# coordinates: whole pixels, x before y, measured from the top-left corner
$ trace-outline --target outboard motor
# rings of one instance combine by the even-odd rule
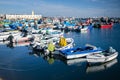
[[[109,47],[109,52],[112,53],[116,52],[116,50],[111,47]]]
[[[10,34],[7,39],[9,41],[11,42],[9,43],[13,43],[13,38],[14,38],[12,34],[10,32]]]

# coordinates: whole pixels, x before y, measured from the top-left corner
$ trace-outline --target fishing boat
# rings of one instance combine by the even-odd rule
[[[88,29],[87,25],[86,27],[80,29],[81,32],[87,31]]]
[[[103,52],[102,51],[102,49],[100,48],[96,48],[98,47],[91,45],[87,44],[83,47],[75,47],[63,50],[60,50],[60,55],[64,56],[66,59],[70,59],[77,58],[84,57],[93,53]]]
[[[47,27],[49,28],[41,28],[40,31],[41,33],[45,34],[49,32],[52,32],[53,30],[54,29]]]
[[[91,30],[93,28],[93,24],[87,26],[85,26],[79,30],[82,32],[89,30]]]
[[[20,32],[17,30],[13,30],[5,31],[7,30],[3,30],[0,32],[0,36],[7,35],[11,34],[9,33],[15,34]]]
[[[1,32],[0,35],[0,41],[4,41],[7,40],[7,39],[11,33],[14,37],[15,36],[20,35],[20,32],[18,31],[10,31],[8,32]]]
[[[58,30],[53,30],[53,31],[48,33],[49,36],[58,37],[63,36],[64,33]]]
[[[78,32],[86,32],[92,29],[93,28],[93,24],[89,25],[83,25],[74,27],[74,30]]]
[[[94,53],[87,56],[87,61],[90,63],[102,63],[110,61],[116,58],[117,58],[118,54],[118,52],[114,49],[111,47],[109,49],[101,52],[97,53],[94,54]]]
[[[60,38],[59,43],[60,44],[56,43],[55,46],[55,50],[59,51],[57,50],[63,50],[68,49],[73,47],[74,41],[72,38]]]
[[[47,49],[45,50],[45,54],[53,53],[54,51],[54,54],[58,54],[59,52],[59,50],[63,50],[68,49],[73,47],[73,42],[75,41],[71,38],[68,38],[60,37],[59,41],[54,44],[51,42],[49,43]]]
[[[46,34],[47,33],[43,34],[34,34],[35,39],[35,43],[36,41],[39,42],[47,43],[50,42],[52,39],[53,41],[56,40],[54,41],[59,40],[60,35],[61,36],[63,36],[63,32],[59,31],[53,30],[53,32],[50,32]]]
[[[34,34],[34,38],[35,36],[34,41],[33,43],[36,44],[42,43],[47,44],[52,41],[55,43],[55,42],[59,41],[59,37],[55,37],[52,35],[48,35],[38,34]]]
[[[27,34],[26,36],[25,36],[21,34],[20,35],[14,36],[13,41],[14,42],[16,43],[29,41],[33,40],[34,36],[32,35]]]
[[[61,50],[70,49],[68,48],[73,48],[74,42],[75,41],[71,38],[60,38],[59,41],[53,43],[51,44],[50,42],[51,46],[50,47],[48,43],[48,47],[46,48],[49,48],[45,50],[45,53],[48,54],[51,52],[55,54],[59,54],[60,49]]]
[[[114,23],[109,23],[111,24],[101,24],[101,28],[112,28],[113,24]]]
[[[33,49],[37,51],[40,51],[44,49],[42,48],[46,48],[50,42],[53,42],[54,45],[58,40],[59,42],[59,37],[50,36],[46,35],[38,34],[34,34],[34,38],[35,37],[33,42],[30,43],[29,48],[29,49]]]

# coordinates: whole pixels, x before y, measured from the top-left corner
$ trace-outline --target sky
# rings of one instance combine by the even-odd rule
[[[104,16],[111,17],[120,17],[120,10],[119,6],[120,4],[120,0],[0,0],[0,14],[31,14],[32,10],[36,13],[34,14],[40,14],[44,16],[55,16],[72,17],[100,17]]]

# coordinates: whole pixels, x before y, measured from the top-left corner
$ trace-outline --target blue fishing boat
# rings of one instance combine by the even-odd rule
[[[64,56],[66,59],[70,59],[77,58],[84,57],[91,54],[95,53],[102,52],[102,49],[101,48],[97,48],[96,46],[89,45],[87,44],[86,46],[82,47],[74,47],[69,49],[61,50],[60,51],[60,55]]]

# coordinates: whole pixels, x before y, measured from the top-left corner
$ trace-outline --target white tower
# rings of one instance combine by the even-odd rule
[[[34,15],[34,11],[32,11],[32,15]]]

